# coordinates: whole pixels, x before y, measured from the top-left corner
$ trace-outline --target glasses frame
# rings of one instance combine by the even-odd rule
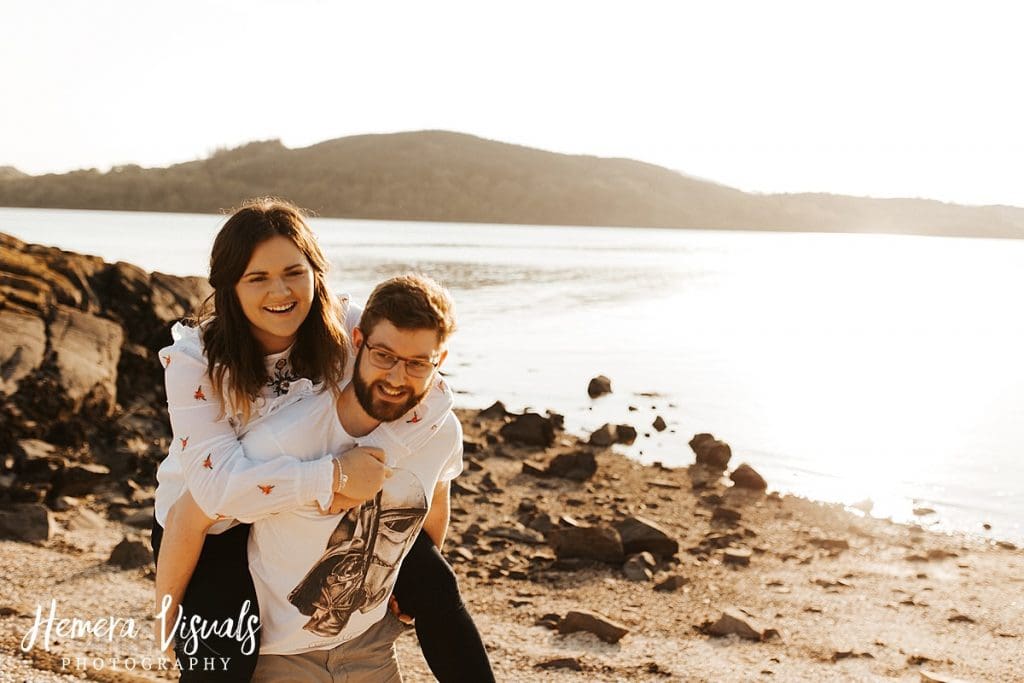
[[[421,379],[429,376],[432,372],[438,368],[440,361],[431,361],[418,358],[407,358],[393,353],[385,348],[378,346],[374,346],[364,339],[363,346],[372,352],[383,353],[395,360],[390,366],[385,367],[376,363],[372,360],[372,355],[368,355],[368,359],[370,363],[379,369],[384,370],[391,370],[400,362],[405,365],[404,370],[411,377]],[[432,367],[422,375],[417,375],[410,372],[409,363],[424,363]]]

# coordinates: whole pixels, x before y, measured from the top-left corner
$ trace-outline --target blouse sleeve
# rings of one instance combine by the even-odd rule
[[[289,456],[280,456],[270,460],[254,460],[247,457],[231,418],[222,414],[222,404],[212,389],[196,329],[175,325],[175,343],[159,352],[164,367],[168,406],[173,436],[171,451],[180,458],[186,486],[204,513],[211,518],[233,518],[247,522],[316,502],[325,508],[329,506],[333,493],[333,462],[329,456],[306,462]]]

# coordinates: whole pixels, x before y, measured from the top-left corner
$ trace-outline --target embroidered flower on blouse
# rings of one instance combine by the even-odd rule
[[[406,423],[415,424],[421,421],[421,419],[418,415],[418,412],[414,411],[414,414],[412,418],[406,421]]]
[[[292,381],[299,379],[298,375],[294,374],[286,358],[276,360],[274,372],[268,380],[267,385],[271,387],[276,396],[287,394]]]
[[[199,385],[194,393],[194,397],[196,400],[207,401],[205,394],[202,389],[201,385]]]
[[[211,456],[211,454],[208,454],[202,464],[204,468],[212,470],[213,466]]]
[[[186,447],[187,448],[189,437],[187,436],[183,438],[180,438],[181,446],[181,447],[183,451]]]
[[[167,355],[162,357],[163,363],[164,361],[164,366],[165,368],[169,366],[171,362],[171,355]]]
[[[257,485],[264,495],[269,495],[275,487],[277,485]]]

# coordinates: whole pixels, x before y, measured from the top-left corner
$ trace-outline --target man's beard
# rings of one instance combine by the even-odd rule
[[[360,373],[363,348],[362,346],[357,353],[352,382],[355,394],[360,405],[369,416],[381,422],[391,422],[399,419],[418,404],[428,393],[430,384],[421,394],[412,394],[404,403],[397,403],[387,402],[374,398],[374,392],[377,385],[387,384],[380,379],[368,385],[362,378]]]

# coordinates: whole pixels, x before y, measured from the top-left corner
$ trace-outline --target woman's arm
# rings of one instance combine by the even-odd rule
[[[155,584],[156,594],[157,634],[158,642],[169,647],[173,640],[178,611],[186,589],[197,564],[207,531],[217,521],[206,516],[187,490],[169,510],[157,561]]]
[[[450,481],[439,481],[435,487],[429,511],[423,524],[423,530],[430,538],[438,549],[442,549],[450,520]]]
[[[164,364],[168,406],[174,440],[171,448],[181,461],[186,487],[205,516],[216,519],[228,517],[248,522],[273,514],[287,511],[315,502],[325,509],[330,505],[337,476],[337,465],[328,457],[306,462],[284,455],[264,462],[248,458],[233,426],[223,414],[223,406],[210,385],[203,355],[195,348],[176,344],[160,353]]]

